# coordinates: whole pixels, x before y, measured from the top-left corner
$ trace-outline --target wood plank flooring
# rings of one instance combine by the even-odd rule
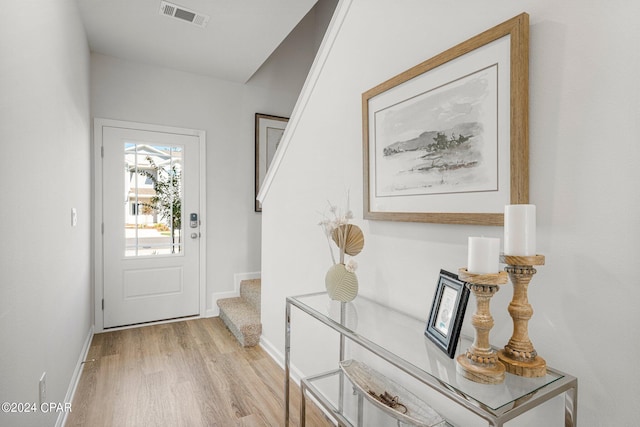
[[[66,424],[67,427],[87,426],[148,427],[182,426],[186,427],[211,426],[282,426],[284,422],[284,372],[260,347],[242,348],[218,317],[178,322],[96,334],[93,339]],[[318,409],[307,399],[307,426],[332,426]],[[292,381],[291,417],[290,426],[299,426],[299,389]]]

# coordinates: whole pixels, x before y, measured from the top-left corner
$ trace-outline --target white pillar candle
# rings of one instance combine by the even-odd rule
[[[499,262],[500,238],[468,237],[468,257],[467,270],[469,273],[480,274],[495,274],[499,272]]]
[[[536,256],[536,205],[522,205],[509,205],[505,206],[504,224],[504,254],[515,256]]]

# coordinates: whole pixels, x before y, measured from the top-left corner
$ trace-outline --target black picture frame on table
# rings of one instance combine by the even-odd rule
[[[426,336],[451,358],[454,357],[469,297],[470,290],[466,287],[466,282],[460,280],[456,274],[441,269],[435,294],[433,300],[425,332]]]

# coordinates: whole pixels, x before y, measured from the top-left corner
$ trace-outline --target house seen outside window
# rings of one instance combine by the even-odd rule
[[[125,257],[138,256],[173,255],[182,253],[182,186],[183,158],[182,147],[167,147],[136,143],[124,142],[124,181]]]

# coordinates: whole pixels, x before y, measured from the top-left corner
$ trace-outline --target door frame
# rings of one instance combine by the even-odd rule
[[[93,176],[94,184],[93,205],[94,209],[93,216],[93,243],[94,311],[94,332],[104,332],[103,311],[102,305],[104,290],[103,231],[103,178],[102,161],[103,127],[112,127],[136,130],[179,134],[199,137],[199,167],[200,171],[199,194],[199,215],[201,219],[200,230],[202,236],[199,240],[199,318],[206,317],[206,238],[207,234],[206,207],[206,131],[169,126],[100,118],[94,118],[93,159]],[[172,320],[152,322],[153,323],[166,323]],[[109,328],[111,332],[120,328]]]

